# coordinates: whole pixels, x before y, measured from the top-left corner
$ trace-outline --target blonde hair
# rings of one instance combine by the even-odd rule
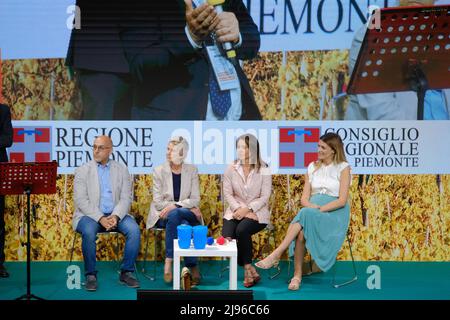
[[[338,134],[329,132],[325,134],[320,137],[320,140],[327,144],[334,152],[333,161],[334,164],[339,164],[343,162],[347,162],[347,161],[344,149],[344,145],[341,138]],[[319,169],[322,165],[322,161],[321,160],[317,160],[314,164],[315,170]]]
[[[181,136],[175,136],[170,139],[168,145],[172,144],[173,145],[172,154],[172,161],[175,165],[179,165],[182,164],[186,157],[189,150],[189,145],[186,139]]]

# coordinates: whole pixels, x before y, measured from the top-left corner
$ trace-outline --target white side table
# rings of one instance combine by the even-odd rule
[[[180,249],[178,245],[178,239],[174,239],[174,248],[173,281],[173,290],[180,290],[180,257],[229,257],[230,262],[229,283],[229,290],[237,290],[237,251],[236,240],[229,241],[224,245],[219,245],[215,243],[212,245],[206,245],[205,249],[195,249],[192,243],[190,249]]]

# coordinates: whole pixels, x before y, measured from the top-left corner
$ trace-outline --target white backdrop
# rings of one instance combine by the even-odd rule
[[[91,145],[96,135],[110,134],[115,144],[113,153],[117,160],[127,164],[131,173],[136,174],[151,173],[154,166],[164,163],[167,142],[173,135],[181,135],[189,141],[190,148],[186,161],[197,165],[200,173],[215,174],[223,173],[227,165],[235,159],[235,139],[243,133],[255,134],[260,142],[262,158],[270,165],[272,173],[288,174],[305,173],[305,167],[291,168],[281,168],[279,159],[280,148],[280,127],[288,127],[299,131],[303,128],[318,128],[318,134],[323,134],[330,131],[338,133],[343,139],[349,161],[355,174],[450,174],[450,149],[445,142],[450,135],[450,121],[286,121],[237,121],[233,122],[199,121],[19,121],[12,121],[16,130],[24,129],[30,132],[37,128],[50,127],[51,160],[59,160],[59,173],[73,173],[74,169],[89,160],[88,156],[91,152]],[[317,152],[317,142],[303,143],[304,137],[299,135],[295,137],[301,143],[289,145],[291,149],[301,157],[306,152]],[[43,142],[26,145],[15,142],[9,150],[10,154],[27,149],[26,153],[46,152]],[[29,139],[34,140],[35,133]]]

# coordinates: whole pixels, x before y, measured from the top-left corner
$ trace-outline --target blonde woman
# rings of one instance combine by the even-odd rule
[[[195,165],[184,163],[189,147],[188,142],[182,137],[172,137],[169,142],[166,151],[166,157],[167,161],[163,164],[155,168],[153,172],[153,200],[148,218],[146,227],[149,229],[155,225],[166,229],[165,234],[165,242],[166,254],[164,270],[164,279],[166,283],[172,282],[173,278],[172,270],[173,254],[173,240],[177,238],[177,226],[183,224],[188,224],[194,226],[200,224],[202,220],[202,215],[198,207],[200,202],[198,170]],[[192,279],[192,285],[197,285],[200,280],[200,274],[197,264],[197,258],[193,257],[186,257],[184,261],[186,267],[190,268]]]
[[[351,180],[350,167],[346,160],[343,143],[339,135],[332,133],[325,133],[320,139],[318,146],[318,160],[309,164],[305,178],[305,184],[301,200],[303,207],[291,223],[281,244],[267,257],[255,264],[258,268],[268,269],[277,264],[284,251],[289,247],[291,256],[293,252],[295,269],[293,278],[289,282],[288,290],[299,290],[302,279],[305,248],[309,251],[318,271],[327,271],[332,267],[345,238],[349,222],[350,211],[348,201],[349,189]]]

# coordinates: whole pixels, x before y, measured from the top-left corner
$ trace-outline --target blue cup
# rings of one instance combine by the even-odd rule
[[[189,249],[190,247],[192,235],[192,226],[184,224],[177,226],[177,232],[178,244],[181,249]]]
[[[199,225],[194,227],[193,228],[193,236],[194,248],[197,249],[203,249],[206,247],[207,239],[207,233],[208,229],[207,226]]]

